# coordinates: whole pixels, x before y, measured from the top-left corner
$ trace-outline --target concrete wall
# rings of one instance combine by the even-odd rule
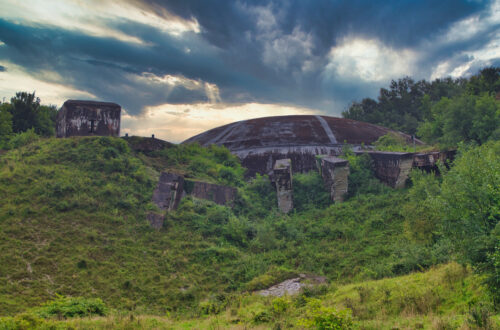
[[[370,155],[374,164],[375,176],[384,183],[394,188],[400,188],[404,187],[408,178],[410,172],[413,166],[413,153],[393,152],[370,151],[365,153]]]
[[[62,107],[58,112],[56,122],[56,137],[85,136],[119,136],[120,132],[121,108],[118,104],[103,102],[85,101],[69,100],[64,103]]]
[[[220,185],[197,181],[193,181],[192,190],[186,192],[193,197],[212,201],[217,204],[222,205],[232,206],[234,200],[237,192],[236,188],[227,186]]]

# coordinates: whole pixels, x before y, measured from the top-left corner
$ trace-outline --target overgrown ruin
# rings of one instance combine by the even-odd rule
[[[121,106],[115,103],[91,101],[73,100],[67,100],[58,112],[56,122],[56,133],[57,137],[83,136],[120,136]]]

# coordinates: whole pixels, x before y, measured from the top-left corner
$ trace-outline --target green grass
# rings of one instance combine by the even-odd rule
[[[93,319],[76,319],[58,324],[85,328],[85,322],[106,328],[113,322],[129,327],[178,327],[240,327],[245,324],[265,328],[271,324],[294,325],[308,313],[305,298],[290,298],[290,314],[278,316],[269,309],[273,300],[252,296],[249,291],[274,284],[298,273],[325,275],[332,284],[321,300],[329,306],[352,307],[355,322],[368,322],[366,326],[386,325],[408,314],[408,322],[432,324],[435,313],[465,315],[463,297],[449,297],[449,288],[444,287],[443,301],[451,301],[450,307],[441,301],[421,314],[410,314],[407,309],[397,309],[398,300],[385,304],[392,312],[380,316],[373,311],[381,302],[376,300],[359,303],[355,295],[361,282],[403,275],[423,271],[454,257],[446,240],[436,243],[413,239],[413,232],[408,229],[408,210],[420,201],[407,190],[396,191],[375,185],[368,171],[360,172],[357,192],[344,203],[329,206],[317,174],[298,175],[295,182],[296,210],[287,216],[277,212],[275,191],[266,177],[258,177],[250,182],[244,182],[241,165],[223,147],[173,146],[148,155],[132,152],[124,139],[101,137],[91,138],[41,139],[0,155],[0,315],[23,318],[22,313],[59,296],[100,298],[110,311],[109,316]],[[152,230],[146,219],[147,212],[156,208],[150,201],[160,170],[181,172],[188,177],[239,187],[233,209],[186,197],[177,211],[167,214],[165,225],[160,231]],[[489,301],[479,288],[481,280],[465,269],[460,292],[468,291],[480,301]],[[376,297],[382,296],[379,282],[366,282]],[[441,281],[426,287],[422,281],[423,297],[433,288],[440,291]],[[312,190],[318,197],[313,200],[306,195]],[[216,316],[200,316],[218,311]],[[350,299],[352,306],[347,306],[346,298]]]
[[[470,269],[454,263],[445,265],[432,268],[428,271],[387,279],[360,282],[344,285],[330,284],[324,293],[309,298],[306,292],[297,296],[276,298],[245,294],[236,296],[220,312],[192,318],[176,317],[169,315],[139,315],[133,312],[113,314],[106,316],[76,318],[58,321],[57,319],[37,320],[38,326],[81,329],[107,329],[111,328],[128,329],[195,329],[302,328],[307,322],[316,305],[331,313],[343,312],[352,315],[353,327],[361,329],[478,329],[477,311],[486,307],[482,322],[492,330],[500,327],[500,315],[492,314],[489,297],[480,277],[473,274]],[[36,318],[36,314],[28,313],[12,318],[0,318],[0,326],[20,320],[24,317]]]

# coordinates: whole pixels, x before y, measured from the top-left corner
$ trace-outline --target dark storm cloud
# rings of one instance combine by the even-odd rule
[[[457,66],[471,59],[462,53],[484,48],[495,36],[499,25],[492,24],[480,35],[454,41],[436,42],[455,22],[473,15],[486,15],[491,2],[446,0],[440,1],[334,1],[328,0],[306,1],[297,0],[283,1],[258,0],[252,1],[199,0],[195,1],[173,0],[166,1],[152,0],[139,1],[129,0],[141,10],[165,17],[172,14],[188,20],[196,19],[202,29],[200,33],[186,32],[179,36],[172,36],[154,27],[123,19],[104,22],[106,26],[143,41],[144,44],[136,44],[115,39],[91,36],[72,30],[25,25],[0,19],[0,58],[19,65],[36,76],[44,71],[57,71],[66,84],[91,93],[102,99],[119,102],[134,115],[146,106],[167,103],[192,103],[208,101],[203,82],[217,85],[223,102],[252,102],[293,104],[339,113],[338,105],[367,96],[373,96],[381,85],[381,81],[368,81],[331,75],[326,79],[324,73],[330,50],[346,38],[375,39],[394,50],[414,49],[423,54],[419,60],[416,78],[428,78],[437,64],[445,60]],[[159,82],[164,75],[181,76],[200,83],[198,87],[189,82],[174,86]]]

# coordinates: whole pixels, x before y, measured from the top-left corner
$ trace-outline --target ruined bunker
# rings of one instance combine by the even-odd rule
[[[119,136],[120,132],[121,106],[115,103],[77,100],[68,100],[63,104],[62,108],[58,111],[56,123],[56,131],[57,137],[84,136]]]
[[[376,125],[348,119],[316,115],[296,115],[294,116],[281,116],[260,118],[242,121],[215,128],[190,138],[182,143],[198,142],[201,146],[207,146],[211,144],[223,145],[240,158],[243,166],[248,169],[247,176],[253,176],[257,173],[264,174],[271,174],[276,160],[283,159],[290,159],[294,172],[306,172],[317,169],[316,156],[321,155],[338,156],[346,146],[357,152],[369,147],[380,137],[390,132],[400,135],[410,142],[411,136]]]

